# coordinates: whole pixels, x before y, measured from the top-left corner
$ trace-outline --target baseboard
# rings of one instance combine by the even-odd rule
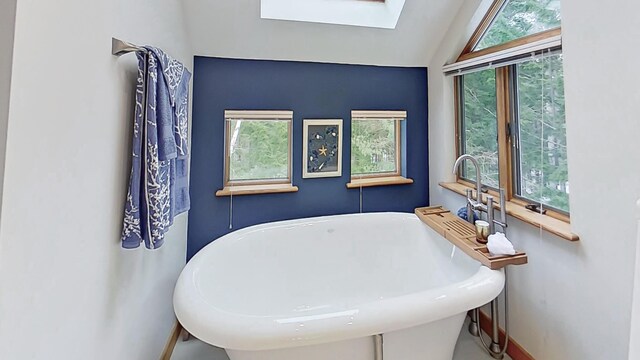
[[[182,330],[180,323],[176,321],[173,327],[169,337],[161,355],[159,360],[170,360],[174,349],[178,339]]]
[[[509,337],[509,341],[506,352],[513,360],[535,360],[533,356],[530,354],[511,337]],[[491,320],[491,318],[483,312],[479,310],[480,322],[481,330],[491,337],[493,334]],[[499,333],[500,345],[504,344],[505,340],[505,331],[501,328],[499,328]]]

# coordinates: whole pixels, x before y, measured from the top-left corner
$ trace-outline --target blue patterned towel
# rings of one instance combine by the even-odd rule
[[[132,166],[125,208],[121,240],[123,248],[138,248],[143,241],[148,249],[157,249],[164,243],[164,235],[172,224],[175,216],[188,210],[190,206],[188,186],[188,103],[190,72],[179,62],[155,47],[147,46],[148,55],[138,51],[138,79],[136,91],[136,103],[133,135]],[[143,96],[146,92],[146,110]]]

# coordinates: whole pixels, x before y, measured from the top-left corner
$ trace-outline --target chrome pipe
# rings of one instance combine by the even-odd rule
[[[475,212],[472,203],[472,195],[473,191],[470,189],[466,189],[467,205],[466,203],[467,213],[467,221],[473,225],[474,225]]]
[[[492,342],[490,346],[491,353],[494,358],[500,359],[504,356],[501,354],[501,350],[499,342],[499,318],[498,301],[498,297],[491,302],[492,331]]]
[[[502,232],[504,233],[506,232],[507,224],[497,220],[494,220],[494,224],[498,225],[502,228]]]
[[[487,196],[487,221],[489,224],[489,235],[491,235],[495,233],[494,214],[494,207],[493,209],[494,200],[493,196]]]
[[[482,190],[481,180],[481,176],[480,167],[478,161],[472,156],[468,154],[464,154],[457,158],[454,164],[453,169],[453,173],[456,174],[461,163],[465,160],[470,160],[475,167],[476,171],[476,200],[478,205],[482,205],[481,188]]]
[[[384,353],[383,355],[384,350],[383,339],[383,334],[376,334],[378,335],[374,335],[374,359],[377,360],[383,360],[384,358]]]
[[[503,228],[504,231],[507,226],[506,207],[506,203],[505,190],[504,188],[500,188],[499,192],[500,200],[499,198],[500,206],[500,220],[501,224],[500,224]]]
[[[505,335],[505,342],[500,352],[500,358],[503,358],[503,356],[506,352],[508,347],[509,341],[509,311],[508,284],[507,267],[505,267],[503,271],[504,271],[505,280],[504,295],[504,311],[505,309],[504,321],[505,329],[504,327]]]
[[[493,358],[498,359],[503,359],[509,344],[509,316],[508,293],[508,284],[507,267],[503,269],[505,277],[505,285],[504,289],[505,299],[505,306],[504,304],[505,312],[505,342],[502,348],[500,348],[499,343],[496,347],[493,342],[493,335],[491,345],[487,345],[481,333],[479,337],[482,346]],[[497,312],[493,314],[494,308],[494,302],[491,303],[492,314],[497,318]],[[498,310],[497,301],[495,304],[495,309]],[[478,316],[478,325],[480,328],[480,319]],[[496,334],[495,329],[492,333]],[[497,320],[495,324],[498,324]],[[492,320],[492,325],[494,324]]]

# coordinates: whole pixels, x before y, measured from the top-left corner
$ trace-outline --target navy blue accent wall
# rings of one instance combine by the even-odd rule
[[[188,259],[213,240],[229,232],[229,197],[216,197],[215,192],[223,187],[224,145],[224,113],[225,109],[244,110],[293,110],[293,184],[300,188],[297,193],[233,196],[233,230],[271,221],[336,214],[359,212],[359,190],[345,188],[350,179],[350,158],[351,110],[406,110],[408,114],[406,125],[406,174],[415,181],[410,185],[372,187],[363,189],[363,211],[368,212],[391,211],[413,212],[414,207],[428,205],[427,69],[277,61],[262,61],[196,57],[194,63],[191,176],[191,206],[188,230]],[[302,123],[305,118],[342,118],[344,122],[343,132],[343,175],[339,178],[302,179]]]

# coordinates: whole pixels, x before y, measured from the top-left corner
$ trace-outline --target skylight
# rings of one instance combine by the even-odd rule
[[[358,26],[391,29],[395,29],[406,0],[261,0],[261,19],[284,20]]]
[[[503,6],[498,15],[482,37],[473,51],[475,51],[501,44],[523,37],[559,27],[561,22],[561,9],[559,0],[508,0]]]

